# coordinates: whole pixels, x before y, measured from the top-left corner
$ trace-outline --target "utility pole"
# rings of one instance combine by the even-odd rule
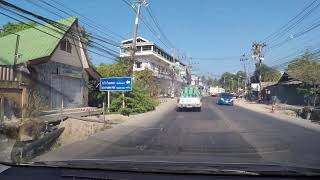
[[[239,79],[242,77],[238,77],[237,80],[237,92],[239,93],[240,92],[239,89]]]
[[[192,57],[187,58],[189,59],[189,66],[188,64],[189,72],[189,77],[187,77],[189,80],[191,85],[192,77],[192,71],[191,73],[192,67]]]
[[[233,77],[231,77],[231,92],[233,92]]]
[[[259,43],[255,42],[252,44],[253,56],[252,54],[253,59],[258,60],[258,65],[259,79],[258,77],[259,81],[259,85],[258,98],[259,102],[261,99],[261,94],[262,88],[261,84],[262,78],[261,68],[262,60],[264,60],[264,56],[262,51],[265,46],[266,48],[266,44],[264,43]]]
[[[176,50],[174,47],[173,52],[173,63],[174,63],[172,67],[172,83],[171,88],[172,88],[171,93],[171,97],[173,96],[174,98],[175,94],[175,82],[174,84],[176,72],[175,67],[175,65],[176,61],[175,63],[176,55]]]
[[[243,54],[240,59],[241,62],[243,62],[245,75],[245,84],[244,89],[245,87],[244,91],[245,90],[244,92],[246,93],[247,89],[247,73],[246,66],[246,62],[248,59],[246,56],[246,54]]]
[[[133,6],[136,7],[136,13],[133,32],[133,37],[132,41],[131,50],[129,66],[129,71],[128,69],[129,75],[133,76],[133,67],[135,62],[134,58],[136,50],[136,42],[138,30],[139,19],[140,15],[140,10],[142,5],[148,6],[147,5],[147,1],[145,0],[133,0]]]
[[[16,40],[15,53],[14,58],[13,73],[13,80],[17,79],[16,78],[16,66],[19,56],[18,52],[19,46],[20,36],[19,34],[15,34],[16,36]]]

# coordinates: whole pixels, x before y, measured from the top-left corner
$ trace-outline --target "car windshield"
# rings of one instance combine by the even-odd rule
[[[90,167],[90,160],[120,162],[162,162],[187,164],[194,163],[223,164],[234,164],[233,169],[242,164],[291,166],[320,168],[320,118],[320,0],[272,0],[255,2],[251,0],[204,0],[198,1],[172,0],[112,0],[102,1],[74,0],[0,0],[0,162],[8,162],[16,164],[28,164],[48,162],[55,163],[81,159],[82,167]]]
[[[221,94],[220,97],[223,98],[233,98],[233,95],[231,94]]]

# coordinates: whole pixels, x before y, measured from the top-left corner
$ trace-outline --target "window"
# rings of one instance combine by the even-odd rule
[[[142,63],[138,61],[136,63],[136,68],[141,68],[142,67]]]
[[[68,41],[70,40],[64,39],[60,42],[60,50],[65,51],[69,53],[73,52],[72,51],[72,46],[70,42]]]
[[[147,51],[151,50],[151,45],[146,45],[148,46],[143,46],[142,49],[143,51]]]

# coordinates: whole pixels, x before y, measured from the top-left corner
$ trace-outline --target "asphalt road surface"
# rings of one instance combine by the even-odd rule
[[[100,135],[100,139],[93,143],[89,138],[85,144],[72,145],[66,148],[65,151],[73,152],[80,151],[77,156],[71,157],[74,159],[108,159],[139,160],[168,161],[172,160],[183,161],[202,161],[220,163],[252,163],[256,162],[275,163],[304,166],[320,167],[320,131],[313,130],[272,117],[235,106],[221,106],[216,104],[217,99],[212,97],[205,97],[203,100],[202,112],[177,112],[174,107],[170,110],[155,123],[149,126],[140,127],[136,127],[129,132],[129,126],[121,130],[128,131],[125,135],[109,142],[108,139],[113,135]]]

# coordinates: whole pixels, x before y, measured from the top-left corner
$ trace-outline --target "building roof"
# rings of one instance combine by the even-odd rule
[[[0,65],[14,65],[14,57],[16,41],[16,34],[20,34],[20,38],[18,51],[19,57],[17,61],[17,64],[25,63],[31,60],[40,61],[42,60],[40,58],[46,57],[51,55],[56,48],[60,41],[64,36],[65,32],[51,25],[47,25],[43,26],[38,24],[35,28],[30,28],[22,31],[16,32],[18,33],[8,35],[0,38]],[[59,20],[58,23],[65,25],[69,29],[77,19],[76,17],[70,17],[68,18]]]
[[[303,82],[299,80],[290,76],[287,72],[284,72],[279,81],[278,82],[279,84],[292,85],[300,84]]]
[[[150,41],[142,37],[138,36],[136,39],[137,41],[141,40],[139,41],[146,42],[150,42]],[[131,43],[133,39],[134,38],[129,38],[131,39],[127,39],[120,42],[123,44],[125,44],[130,42]]]

